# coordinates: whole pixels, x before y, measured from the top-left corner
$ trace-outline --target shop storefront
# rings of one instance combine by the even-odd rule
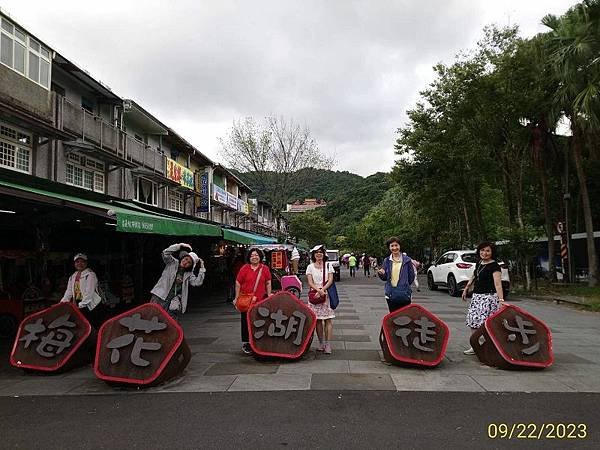
[[[149,210],[137,204],[94,193],[84,196],[75,188],[21,175],[12,179],[9,174],[0,178],[0,336],[12,333],[15,326],[27,314],[59,301],[64,293],[68,277],[73,271],[72,256],[80,251],[88,254],[90,267],[96,272],[107,302],[115,313],[147,300],[148,293],[162,270],[161,250],[174,242],[188,241],[200,256],[208,260],[214,247],[222,238],[221,228],[214,224],[172,216]]]

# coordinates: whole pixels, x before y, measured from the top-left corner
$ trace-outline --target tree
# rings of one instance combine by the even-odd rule
[[[328,244],[327,239],[330,233],[330,224],[316,211],[306,211],[308,212],[290,214],[288,221],[288,228],[290,236],[295,239],[300,243],[307,247],[311,247],[317,244]]]
[[[587,242],[588,265],[589,273],[588,282],[590,286],[596,286],[598,282],[598,267],[593,233],[594,233],[591,204],[588,189],[588,179],[586,171],[584,149],[586,142],[593,141],[600,128],[600,56],[600,0],[586,0],[572,8],[564,15],[560,17],[549,15],[543,18],[543,22],[551,31],[547,44],[550,57],[548,62],[552,68],[559,86],[555,98],[555,108],[563,112],[569,118],[572,132],[571,145],[572,155],[575,163],[582,203]]]
[[[243,120],[235,121],[229,135],[221,140],[223,159],[228,167],[242,173],[251,185],[259,187],[265,198],[273,207],[279,229],[280,216],[284,209],[291,189],[294,185],[310,182],[311,169],[329,169],[333,164],[333,160],[319,151],[317,144],[306,126],[302,127],[293,121],[281,118],[267,117],[262,124],[258,124],[250,117]]]

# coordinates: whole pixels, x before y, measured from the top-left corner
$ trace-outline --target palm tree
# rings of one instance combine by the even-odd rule
[[[600,122],[600,18],[600,0],[585,0],[560,17],[549,15],[543,18],[543,24],[551,29],[548,41],[549,61],[559,85],[555,98],[555,107],[560,110],[570,119],[572,135],[571,147],[579,184],[586,232],[589,275],[588,282],[589,286],[596,286],[598,281],[598,266],[593,234],[594,230],[584,159],[584,151],[587,136],[595,134],[599,128]]]

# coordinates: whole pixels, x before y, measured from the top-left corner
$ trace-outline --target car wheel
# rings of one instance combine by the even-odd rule
[[[0,315],[0,338],[13,338],[17,331],[18,325],[17,321],[13,316],[9,315]]]
[[[450,274],[448,277],[447,285],[448,287],[448,292],[451,296],[456,297],[459,295],[460,291],[458,288],[454,275]]]
[[[438,289],[438,288],[433,279],[433,276],[431,272],[429,272],[427,277],[428,285],[429,290],[434,291]]]
[[[298,298],[300,297],[300,292],[297,288],[293,287],[289,288],[288,287],[287,291],[294,295]]]

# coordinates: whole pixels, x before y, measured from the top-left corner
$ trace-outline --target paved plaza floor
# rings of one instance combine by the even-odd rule
[[[446,322],[451,332],[445,360],[435,369],[419,369],[391,366],[381,363],[382,355],[378,340],[382,317],[388,312],[383,296],[383,283],[375,278],[366,278],[360,274],[352,280],[344,273],[338,288],[341,300],[334,322],[333,354],[327,356],[316,351],[316,338],[311,350],[299,361],[258,361],[240,351],[240,317],[231,304],[219,297],[197,298],[182,320],[186,339],[192,351],[192,360],[182,376],[160,386],[144,389],[111,387],[95,377],[90,366],[58,375],[27,374],[8,365],[9,343],[4,343],[1,349],[3,362],[0,367],[0,396],[72,395],[95,394],[202,392],[331,390],[336,391],[426,391],[479,392],[600,392],[600,314],[537,300],[510,299],[517,305],[545,322],[552,331],[555,362],[552,367],[539,371],[505,371],[481,365],[476,356],[466,356],[462,353],[468,346],[469,333],[464,323],[466,304],[442,291],[431,292],[425,287],[414,293],[413,302],[421,304]]]

